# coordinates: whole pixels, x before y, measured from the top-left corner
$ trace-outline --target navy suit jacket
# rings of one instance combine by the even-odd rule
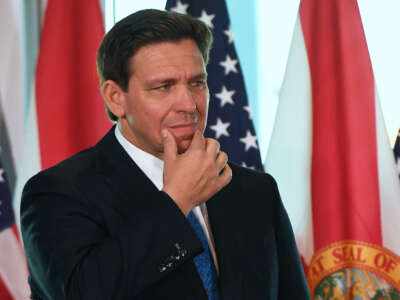
[[[112,128],[109,133],[95,146],[76,155],[51,168],[39,173],[29,180],[24,189],[21,207],[21,223],[23,239],[30,273],[29,281],[32,292],[32,299],[94,299],[141,299],[206,300],[207,296],[192,259],[203,250],[200,242],[184,215],[167,194],[157,189],[132,160],[117,141]],[[276,184],[271,176],[230,164],[233,172],[232,182],[206,202],[215,243],[220,273],[219,282],[223,300],[292,299],[309,299],[308,290],[288,217],[280,199]]]

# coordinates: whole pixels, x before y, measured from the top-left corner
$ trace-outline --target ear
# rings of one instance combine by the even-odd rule
[[[122,89],[115,81],[111,80],[106,80],[108,81],[105,81],[101,88],[102,94],[103,94],[104,100],[109,108],[113,114],[119,118],[123,118],[125,115],[125,93]]]

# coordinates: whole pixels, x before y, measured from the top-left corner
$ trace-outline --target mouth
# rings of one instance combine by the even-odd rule
[[[184,124],[179,124],[172,126],[169,127],[169,128],[175,137],[181,139],[191,139],[193,135],[197,128],[197,123],[182,123]]]

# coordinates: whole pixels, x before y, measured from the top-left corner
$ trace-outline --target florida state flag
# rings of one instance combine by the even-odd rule
[[[293,40],[273,133],[265,167],[277,180],[294,229],[313,299],[400,299],[400,184],[396,170],[394,158],[384,125],[372,68],[358,6],[356,0],[338,0],[332,1],[302,0]]]

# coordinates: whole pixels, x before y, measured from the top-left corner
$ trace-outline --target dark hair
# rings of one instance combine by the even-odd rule
[[[197,44],[206,65],[208,61],[209,53],[213,38],[211,32],[205,23],[190,16],[171,12],[152,9],[146,9],[134,13],[128,16],[117,23],[113,27],[104,37],[97,52],[97,67],[101,87],[106,80],[113,80],[126,92],[128,88],[128,84],[131,73],[129,66],[129,62],[131,58],[140,48],[146,45],[169,41],[179,41],[183,39],[191,39]],[[106,105],[108,117],[113,121],[117,121],[118,118],[112,113]]]

